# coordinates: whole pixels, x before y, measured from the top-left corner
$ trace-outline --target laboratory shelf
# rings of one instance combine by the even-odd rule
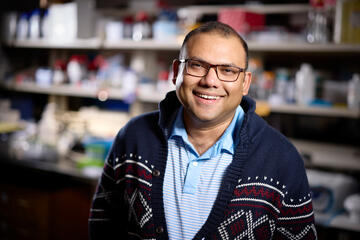
[[[309,4],[248,4],[242,5],[236,4],[234,5],[198,5],[200,6],[195,5],[186,7],[179,8],[177,13],[181,16],[186,15],[197,16],[205,14],[216,14],[222,9],[241,9],[262,14],[279,14],[300,13],[310,11],[311,7]]]
[[[8,83],[5,84],[1,84],[2,87],[9,90],[14,91],[32,93],[44,94],[61,96],[78,97],[98,98],[103,100],[110,99],[118,100],[122,100],[124,96],[122,89],[117,88],[103,87],[83,87],[75,85],[62,85],[40,86],[33,83],[22,83],[20,84]]]
[[[292,52],[296,53],[297,52],[305,53],[303,52],[316,53],[360,53],[360,44],[337,44],[333,43],[319,44],[312,44],[304,42],[264,42],[248,41],[249,52],[282,52],[287,53]],[[164,50],[177,51],[180,49],[182,40],[180,41],[176,40],[170,41],[158,41],[149,39],[149,40],[136,41],[130,40],[123,40],[116,42],[104,42],[101,48],[108,49],[119,49],[124,50],[128,49],[135,50],[137,49],[142,50]]]
[[[6,89],[13,91],[54,95],[76,97],[82,97],[97,98],[107,100],[105,99],[124,100],[124,94],[121,88],[107,87],[85,87],[74,85],[63,85],[39,86],[34,83],[22,83],[20,84],[8,83],[0,85]],[[360,109],[349,109],[345,107],[331,107],[307,106],[292,104],[282,104],[274,105],[270,104],[265,101],[257,101],[258,106],[269,108],[270,113],[296,114],[301,115],[307,115],[325,117],[336,117],[353,118],[355,119],[360,118]],[[139,88],[137,92],[137,100],[141,102],[158,104],[165,97],[166,93],[161,93],[157,91],[144,91]]]
[[[91,38],[89,39],[77,39],[66,41],[59,41],[48,39],[32,39],[16,40],[5,43],[9,46],[20,48],[27,48],[60,49],[98,49],[101,47],[102,41],[98,38]]]
[[[333,169],[337,170],[356,171],[360,171],[360,149],[353,146],[344,145],[319,142],[306,140],[294,139],[290,139],[301,155],[305,157],[305,165],[308,167],[320,167]]]
[[[360,116],[360,109],[350,109],[346,107],[340,107],[310,106],[306,105],[286,104],[271,104],[269,105],[271,112],[276,113],[296,114],[301,115],[323,116],[324,117],[336,117],[355,118],[359,118]],[[267,104],[266,102],[260,101],[259,100],[259,104]]]
[[[108,49],[112,49],[117,50],[115,49],[128,50],[126,49],[133,50],[167,50],[176,51],[180,49],[182,40],[180,41],[174,40],[164,41],[149,39],[142,40],[140,41],[134,41],[130,39],[125,39],[115,42],[104,41],[101,48]]]
[[[130,39],[124,39],[117,41],[105,41],[95,38],[93,39],[81,39],[65,42],[57,42],[43,39],[35,40],[16,40],[12,42],[7,42],[6,45],[19,48],[59,49],[91,49],[128,50],[152,50],[175,51],[179,51],[183,39],[179,38],[173,40],[163,41],[151,39],[147,39],[139,41],[134,41]],[[274,42],[252,41],[248,41],[249,51],[252,52],[267,52],[302,53],[306,52],[311,53],[360,53],[360,44],[338,44],[334,43],[312,44],[304,42],[278,41]]]
[[[334,117],[355,118],[360,118],[360,109],[349,109],[345,107],[331,107],[309,106],[305,106],[293,104],[285,104],[271,105],[265,101],[257,101],[257,105],[268,108],[271,113],[278,113],[291,114],[306,115],[326,117]],[[147,92],[143,91],[138,93],[138,100],[145,102],[152,103],[159,103],[164,97],[166,93],[151,92]]]
[[[311,53],[360,53],[360,44],[340,44],[332,43],[314,44],[303,42],[253,42],[248,42],[249,50],[255,52],[255,51],[264,52],[277,52],[292,53],[290,52],[297,53],[295,52],[304,53],[306,52]]]

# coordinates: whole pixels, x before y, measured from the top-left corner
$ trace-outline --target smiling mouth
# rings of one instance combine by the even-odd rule
[[[203,94],[197,93],[195,92],[194,94],[199,97],[207,100],[216,100],[220,98],[220,96],[216,96]]]

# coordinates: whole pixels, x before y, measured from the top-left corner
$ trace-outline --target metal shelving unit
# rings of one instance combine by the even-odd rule
[[[28,83],[16,84],[8,83],[1,86],[12,91],[43,94],[61,96],[76,97],[99,98],[99,94],[102,92],[105,92],[107,99],[122,100],[124,96],[122,89],[106,87],[84,87],[72,85],[63,85],[43,86],[39,86],[34,83]]]
[[[171,51],[177,51],[181,48],[182,39],[179,39],[171,41],[158,41],[150,39],[147,40],[135,41],[129,39],[125,39],[117,42],[113,42],[103,41],[99,39],[79,39],[72,41],[59,43],[57,42],[40,39],[41,40],[18,40],[6,43],[9,46],[20,48],[58,49],[95,49],[102,50],[100,49],[119,50],[148,50]],[[304,42],[259,42],[249,41],[248,44],[250,52],[284,52],[302,53],[306,52],[315,53],[360,53],[360,44],[337,44],[333,43],[319,44],[312,44]]]
[[[100,39],[96,38],[93,38],[89,39],[79,39],[63,42],[59,42],[55,40],[42,39],[34,40],[15,40],[10,42],[6,42],[7,45],[12,47],[21,48],[29,48],[50,49],[100,49],[102,45],[102,41]]]
[[[58,85],[45,87],[43,86],[39,86],[33,83],[24,83],[20,84],[3,84],[2,87],[12,91],[45,94],[62,96],[79,97],[98,98],[101,91],[105,91],[108,99],[120,100],[124,98],[124,95],[121,88],[103,87],[94,87],[90,88],[72,85]],[[345,107],[329,107],[307,106],[292,104],[270,105],[266,102],[262,101],[256,101],[261,105],[266,105],[270,108],[270,112],[277,113],[320,116],[325,117],[329,117],[360,118],[360,109],[349,109]],[[150,92],[138,91],[137,100],[141,102],[157,104],[165,97],[165,93],[155,92]]]

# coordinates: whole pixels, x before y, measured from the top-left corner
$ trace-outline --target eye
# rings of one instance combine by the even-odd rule
[[[198,61],[192,61],[192,60],[188,62],[190,67],[193,68],[199,68],[203,67],[201,63]]]
[[[219,69],[218,69],[222,74],[227,75],[234,75],[238,74],[239,70],[237,68],[228,66],[219,66]]]

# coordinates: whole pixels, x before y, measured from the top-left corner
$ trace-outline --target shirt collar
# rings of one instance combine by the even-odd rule
[[[201,156],[205,158],[210,158],[214,157],[219,154],[223,151],[226,151],[231,154],[234,154],[235,145],[237,144],[238,140],[237,134],[240,128],[245,114],[240,104],[236,109],[235,115],[230,124],[221,137],[215,144]],[[183,107],[181,107],[177,114],[177,116],[173,126],[173,129],[169,138],[180,137],[189,148],[189,150],[198,155],[195,149],[188,139],[188,137],[183,120]],[[234,141],[235,138],[235,143]]]

